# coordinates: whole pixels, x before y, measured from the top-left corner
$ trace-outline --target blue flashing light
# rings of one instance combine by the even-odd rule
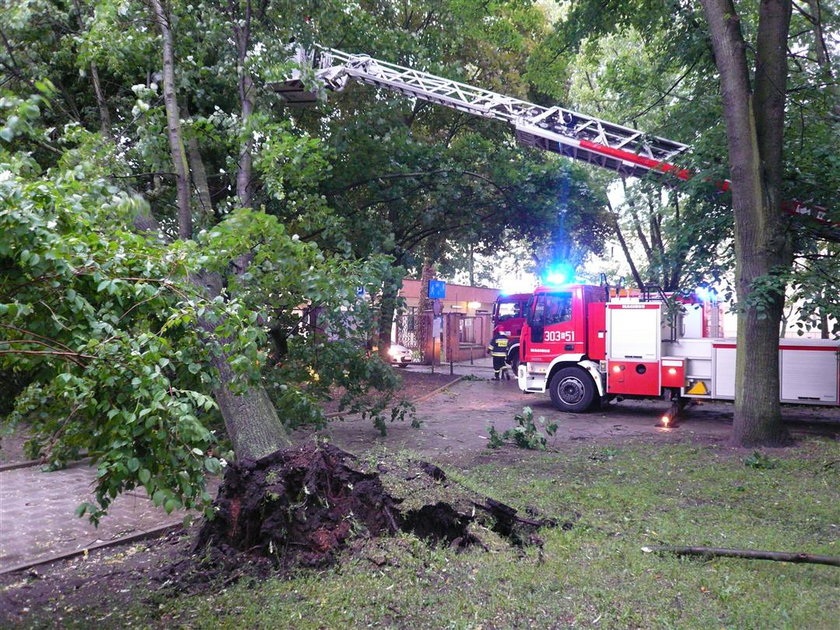
[[[713,289],[709,287],[700,286],[695,289],[694,293],[696,297],[700,300],[704,302],[711,302],[713,303],[717,301],[717,292]]]
[[[568,284],[573,281],[574,275],[574,270],[569,264],[561,264],[555,266],[548,270],[545,276],[545,281],[547,285],[556,286]]]

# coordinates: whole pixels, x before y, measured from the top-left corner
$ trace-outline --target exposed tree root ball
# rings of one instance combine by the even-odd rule
[[[401,516],[392,497],[385,492],[377,473],[364,473],[346,464],[353,456],[333,446],[310,443],[301,447],[281,450],[257,461],[245,461],[229,466],[215,504],[217,517],[206,523],[199,536],[198,547],[211,543],[275,558],[285,564],[294,561],[306,565],[319,565],[329,561],[351,534],[376,536],[393,534],[400,530]]]
[[[328,563],[355,538],[389,536],[402,531],[414,534],[432,544],[442,544],[461,549],[476,545],[487,549],[486,538],[495,537],[506,545],[541,544],[536,529],[554,522],[519,518],[515,509],[490,499],[484,500],[448,479],[441,469],[429,463],[407,460],[379,463],[366,472],[354,456],[328,444],[309,443],[303,446],[282,450],[257,461],[243,461],[229,467],[215,503],[216,517],[205,524],[198,537],[197,547],[212,564],[228,560],[232,552],[242,552],[283,565],[321,566]]]
[[[405,516],[404,529],[414,533],[420,538],[432,542],[444,542],[451,546],[461,549],[481,542],[476,536],[468,531],[469,524],[473,521],[472,517],[458,512],[449,503],[439,502],[433,505],[426,505],[418,510],[408,511]]]

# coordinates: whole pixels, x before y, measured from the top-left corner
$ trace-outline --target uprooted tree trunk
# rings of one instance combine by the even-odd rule
[[[289,438],[265,389],[259,384],[238,383],[230,362],[231,357],[223,348],[223,340],[212,356],[211,362],[218,372],[219,382],[212,392],[224,419],[227,433],[237,457],[249,459],[262,457],[289,444]],[[187,239],[192,237],[192,211],[190,201],[189,176],[190,171],[180,119],[181,113],[176,92],[175,67],[175,43],[170,18],[161,0],[149,0],[155,20],[161,32],[165,105],[168,137],[176,178],[179,238]],[[243,123],[253,110],[253,84],[243,64],[244,56],[249,39],[250,17],[250,3],[247,3],[247,22],[235,28],[237,39]],[[247,140],[243,145],[237,179],[237,192],[240,205],[250,208],[251,142]],[[212,211],[203,166],[197,144],[193,144],[193,175],[199,179],[199,198],[205,211]],[[195,286],[211,297],[221,296],[222,278],[217,274],[204,274],[193,279]],[[198,323],[208,339],[212,341],[217,323],[211,323],[204,319]],[[248,260],[235,261],[234,267],[240,275],[247,270]],[[136,225],[151,228],[157,224],[150,215]]]
[[[224,349],[229,339],[215,339],[215,332],[219,322],[211,322],[205,318],[199,318],[198,323],[208,341],[212,341],[213,349],[210,360],[218,375],[218,381],[213,390],[213,396],[222,415],[226,431],[238,459],[258,459],[287,446],[291,443],[287,433],[265,388],[257,383],[238,382],[230,361],[232,357]],[[212,298],[222,295],[222,277],[215,273],[205,273],[192,277],[194,284]],[[234,266],[246,268],[249,261],[240,258]]]
[[[331,445],[310,443],[299,447],[281,450],[259,460],[240,460],[227,470],[215,504],[215,518],[206,522],[197,538],[196,549],[211,549],[222,563],[241,551],[283,565],[321,566],[334,560],[337,553],[355,541],[408,531],[427,541],[461,549],[474,545],[488,548],[492,546],[542,544],[536,532],[540,527],[555,525],[554,521],[523,518],[512,508],[496,501],[482,498],[447,480],[445,472],[430,463],[413,461],[391,463],[367,470],[351,455]]]
[[[230,366],[230,357],[222,354],[213,358],[212,363],[219,373],[220,381],[212,392],[224,420],[226,430],[237,458],[244,459],[253,459],[265,456],[291,443],[287,433],[265,388],[259,385],[248,384],[240,391],[236,389],[233,371]]]

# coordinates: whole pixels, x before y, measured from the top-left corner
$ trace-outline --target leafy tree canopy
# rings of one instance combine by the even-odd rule
[[[213,394],[219,378],[213,359],[224,351],[239,387],[259,380],[270,384],[275,403],[293,422],[324,421],[315,401],[333,384],[346,385],[359,394],[364,382],[391,378],[384,365],[361,359],[370,319],[369,305],[357,295],[359,287],[374,292],[387,261],[373,258],[364,263],[328,253],[290,233],[274,216],[246,209],[235,210],[191,241],[169,241],[159,232],[142,232],[132,227],[149,210],[146,200],[113,184],[111,165],[92,158],[89,132],[70,124],[60,136],[40,125],[40,112],[51,107],[43,95],[22,99],[8,94],[0,100],[5,122],[0,132],[0,371],[21,376],[28,385],[20,394],[10,419],[27,422],[36,435],[29,448],[57,465],[85,451],[98,464],[97,504],[81,507],[97,519],[118,493],[141,484],[165,509],[205,506],[209,498],[203,490],[203,472],[218,472],[228,445],[217,419]],[[251,259],[247,274],[236,276],[214,297],[201,288],[202,279],[224,270],[243,255]],[[293,338],[286,358],[269,352],[267,331],[280,329]],[[320,329],[300,330],[307,305],[318,305]],[[61,154],[46,168],[32,156],[48,146],[47,155]],[[383,408],[367,407],[375,417]]]

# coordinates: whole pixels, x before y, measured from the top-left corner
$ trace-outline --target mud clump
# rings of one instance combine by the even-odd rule
[[[410,532],[432,544],[441,544],[462,550],[475,545],[488,549],[482,537],[497,535],[506,538],[506,545],[541,544],[535,530],[554,522],[519,518],[514,509],[491,499],[483,499],[450,481],[440,468],[426,462],[408,461],[381,463],[369,470],[363,470],[356,457],[329,444],[309,443],[300,447],[285,449],[258,460],[246,460],[229,466],[214,506],[216,517],[204,524],[196,540],[196,554],[214,565],[241,562],[243,553],[260,566],[323,566],[334,561],[338,553],[357,540]]]
[[[205,524],[197,538],[197,549],[208,545],[261,555],[285,564],[295,563],[307,566],[318,566],[330,562],[351,535],[389,536],[399,531],[402,520],[393,498],[385,492],[377,474],[363,472],[348,465],[353,456],[333,446],[309,444],[298,448],[281,450],[259,460],[246,460],[229,467],[214,505],[216,516]]]

